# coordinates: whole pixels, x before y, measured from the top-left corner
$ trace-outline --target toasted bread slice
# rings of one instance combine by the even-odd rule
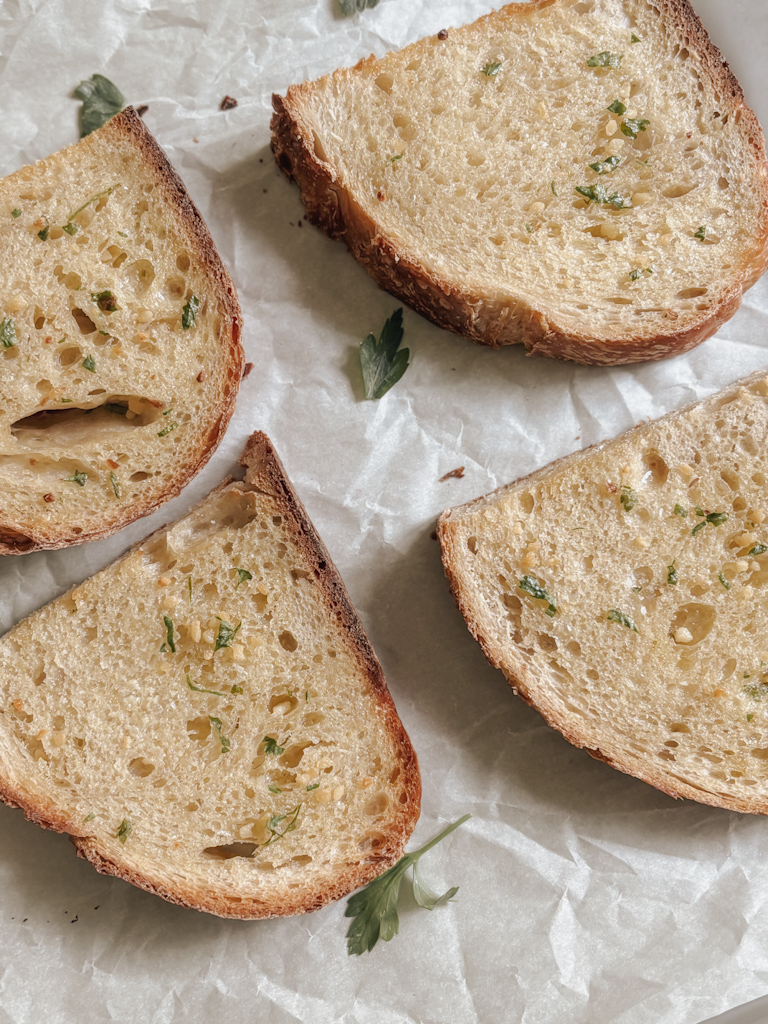
[[[133,110],[127,109],[78,143],[0,181],[0,548],[2,555],[58,547],[102,537],[147,514],[177,493],[208,459],[226,430],[242,373],[241,316],[233,284],[221,262],[208,231],[175,171]]]
[[[399,858],[419,813],[420,785],[416,756],[396,712],[379,665],[330,558],[311,525],[266,436],[254,434],[244,453],[245,480],[225,482],[181,521],[149,538],[125,557],[26,619],[0,641],[0,795],[42,826],[70,833],[79,853],[102,872],[117,875],[168,900],[225,917],[257,918],[311,911],[369,881]]]
[[[760,441],[768,430],[768,379],[763,372],[683,410],[638,427],[612,441],[569,456],[486,497],[444,513],[438,526],[445,567],[462,614],[493,665],[501,668],[516,691],[572,743],[669,794],[740,811],[768,814],[768,539],[768,458]]]
[[[715,332],[738,308],[743,293],[763,272],[768,261],[768,191],[763,134],[736,81],[686,0],[544,0],[510,5],[460,29],[447,30],[376,61],[374,57],[274,97],[273,146],[280,167],[298,182],[310,219],[333,237],[342,239],[379,284],[443,327],[492,347],[522,342],[530,352],[588,363],[616,364],[656,359],[691,348]]]

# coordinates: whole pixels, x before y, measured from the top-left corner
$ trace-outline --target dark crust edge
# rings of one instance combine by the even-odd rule
[[[285,97],[273,94],[272,147],[277,163],[289,179],[297,182],[310,221],[334,239],[341,239],[378,284],[440,327],[492,348],[523,342],[528,353],[593,365],[616,365],[655,360],[688,351],[714,334],[739,308],[744,292],[760,278],[768,266],[768,167],[762,130],[752,110],[747,105],[740,85],[687,0],[656,0],[660,18],[670,21],[687,47],[695,50],[714,85],[723,93],[724,106],[732,115],[740,111],[739,127],[746,153],[751,154],[762,200],[753,256],[746,265],[742,277],[726,290],[715,307],[697,317],[686,317],[689,326],[675,331],[675,317],[669,316],[670,331],[652,337],[633,335],[597,338],[586,333],[562,328],[540,311],[512,296],[494,301],[466,289],[462,283],[432,274],[387,236],[340,183],[333,167],[315,156],[311,131],[303,119],[303,98],[315,88],[312,82],[290,87]],[[511,4],[478,20],[484,21],[551,6],[552,0],[542,0],[529,4]],[[354,71],[376,63],[373,57],[359,62]]]
[[[381,874],[399,860],[420,814],[421,784],[417,757],[388,690],[382,670],[333,562],[311,523],[267,435],[257,431],[248,440],[240,462],[246,468],[245,489],[272,497],[285,517],[294,539],[312,566],[328,611],[347,634],[348,645],[369,685],[371,698],[383,718],[383,730],[390,736],[403,773],[398,782],[401,798],[393,802],[390,821],[380,826],[385,843],[358,864],[341,872],[319,890],[282,894],[273,900],[235,899],[211,890],[167,885],[157,879],[157,869],[153,878],[113,856],[115,851],[106,850],[94,837],[82,834],[83,823],[74,823],[51,804],[31,803],[18,788],[0,778],[0,800],[9,806],[21,809],[28,820],[53,831],[68,833],[79,857],[89,861],[99,873],[116,876],[171,903],[226,918],[252,920],[310,912],[342,898]],[[208,494],[201,504],[233,483],[229,477]],[[123,561],[150,539],[146,537],[117,561]],[[151,534],[152,538],[171,529],[174,523]]]
[[[154,497],[120,509],[121,516],[81,534],[73,533],[74,521],[68,530],[60,525],[49,529],[43,523],[38,527],[25,523],[4,519],[0,508],[0,555],[21,554],[39,550],[51,550],[104,538],[147,515],[178,494],[208,461],[223,437],[234,409],[243,369],[244,356],[241,342],[243,320],[234,284],[219,255],[206,224],[190,197],[180,177],[161,148],[134,109],[129,106],[96,131],[106,138],[127,139],[134,145],[148,172],[163,191],[166,202],[177,218],[178,225],[186,232],[189,246],[193,251],[222,307],[223,317],[221,344],[222,358],[226,360],[226,382],[222,387],[217,411],[200,443],[197,453],[167,481],[165,489]]]
[[[758,805],[754,801],[715,794],[692,784],[688,785],[649,764],[621,759],[591,745],[594,741],[572,730],[559,719],[557,711],[547,704],[545,686],[535,681],[535,673],[517,659],[513,665],[502,644],[485,636],[485,624],[489,623],[489,617],[480,612],[472,595],[463,585],[461,567],[463,560],[458,554],[454,524],[465,515],[509,492],[548,475],[570,463],[588,459],[591,453],[608,442],[600,442],[562,457],[531,473],[467,503],[445,510],[438,519],[437,531],[444,571],[457,606],[471,635],[476,639],[491,666],[501,670],[515,694],[542,715],[548,725],[560,732],[568,742],[623,773],[635,777],[675,799],[689,799],[706,805],[744,813],[768,815],[768,800]],[[672,420],[695,408],[768,378],[765,371],[757,371],[700,401],[694,402],[654,420],[653,424]],[[641,424],[622,433],[611,441],[643,433],[645,425]]]

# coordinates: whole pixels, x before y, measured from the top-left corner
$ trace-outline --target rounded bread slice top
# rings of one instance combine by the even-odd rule
[[[177,493],[209,458],[222,437],[233,409],[242,372],[241,315],[234,287],[202,219],[173,168],[137,114],[130,107],[78,143],[0,180],[0,250],[3,254],[0,295],[0,554],[56,548],[102,537],[147,514]]]
[[[763,134],[738,85],[687,0],[548,0],[507,6],[470,24],[290,89],[285,97],[274,96],[273,147],[282,170],[298,181],[311,219],[333,237],[341,237],[378,282],[441,326],[493,347],[521,342],[532,352],[590,363],[626,363],[659,358],[689,349],[712,334],[737,310],[743,293],[763,272],[768,262],[768,189]]]

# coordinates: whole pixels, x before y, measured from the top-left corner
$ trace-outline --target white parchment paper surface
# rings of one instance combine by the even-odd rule
[[[0,806],[0,1022],[227,1022],[350,1024],[561,1024],[691,1024],[768,992],[768,821],[672,800],[575,750],[516,697],[467,633],[446,586],[433,533],[437,514],[565,454],[690,402],[768,363],[768,280],[749,291],[741,311],[715,337],[688,355],[641,367],[591,368],[525,357],[522,350],[485,351],[404,311],[412,364],[402,381],[380,402],[363,402],[356,346],[400,304],[377,287],[344,249],[301,220],[298,192],[276,169],[268,147],[271,92],[487,13],[488,0],[382,0],[376,9],[342,20],[333,0],[0,0],[0,175],[76,141],[78,104],[70,96],[78,81],[98,71],[116,82],[133,105],[148,104],[146,122],[179,170],[232,273],[244,311],[246,357],[254,363],[225,440],[205,470],[173,503],[107,541],[49,554],[0,559],[0,631],[104,565],[154,528],[179,516],[233,469],[248,434],[257,427],[270,434],[365,623],[421,762],[425,798],[412,847],[467,811],[474,817],[421,863],[434,887],[460,885],[457,901],[430,914],[404,899],[399,937],[359,959],[345,955],[343,903],[301,918],[249,923],[226,921],[174,907],[77,861],[68,840],[26,822],[19,811]],[[763,0],[695,0],[696,9],[737,74],[757,115],[767,125],[768,4]],[[236,110],[218,110],[226,93],[239,101]],[[466,475],[440,482],[440,477],[461,465]]]

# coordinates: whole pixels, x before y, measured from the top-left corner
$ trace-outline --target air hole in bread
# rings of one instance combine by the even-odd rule
[[[297,767],[303,757],[305,750],[312,745],[311,740],[301,744],[294,744],[286,748],[285,752],[279,758],[279,764],[286,768],[293,768]]]
[[[292,633],[286,630],[279,635],[278,639],[281,646],[288,652],[293,652],[299,647],[298,642]]]
[[[151,286],[155,277],[155,271],[151,262],[143,259],[134,262],[124,271],[124,275],[137,296],[143,295]]]
[[[670,633],[676,643],[688,645],[699,644],[711,631],[716,619],[716,612],[712,606],[701,603],[689,603],[680,607],[673,618],[670,629]]]
[[[269,704],[269,712],[274,713],[276,712],[284,715],[289,713],[294,710],[298,706],[299,701],[292,693],[282,692],[271,697]]]
[[[37,450],[53,446],[59,448],[79,442],[91,440],[100,435],[109,436],[119,432],[154,423],[160,414],[153,401],[137,396],[107,396],[106,402],[85,407],[71,405],[61,408],[40,410],[11,424],[11,434],[23,446]],[[99,396],[107,394],[101,389]],[[82,351],[69,349],[78,353],[82,355]]]
[[[370,850],[376,850],[382,843],[382,836],[378,834],[374,833],[364,837],[358,844],[358,849],[363,852]]]
[[[212,859],[225,860],[236,858],[252,858],[257,848],[257,844],[252,842],[234,842],[234,843],[218,846],[209,847],[203,849],[203,854]]]
[[[131,482],[141,482],[146,480],[151,477],[151,473],[144,471],[138,471],[134,473],[129,478]]]
[[[389,805],[389,798],[386,793],[381,792],[372,797],[365,805],[363,810],[365,815],[372,817],[377,817],[384,813]]]
[[[388,73],[382,73],[375,79],[375,83],[379,89],[388,94],[391,94],[394,82],[394,79],[392,75]]]
[[[251,599],[256,607],[256,611],[261,613],[266,610],[268,602],[268,598],[265,594],[258,592],[251,595]]]
[[[145,778],[152,774],[156,766],[143,757],[137,757],[130,761],[128,768],[131,774],[140,778]]]
[[[204,743],[210,735],[211,731],[211,722],[208,716],[200,716],[187,722],[186,726],[188,734],[191,740],[200,743]]]
[[[476,554],[478,549],[478,542],[476,536],[470,536],[467,540],[467,546],[470,551],[474,554]]]
[[[186,288],[186,282],[184,278],[175,276],[167,279],[165,285],[165,293],[170,299],[176,302],[180,301],[185,294]]]
[[[87,335],[91,334],[97,330],[96,324],[90,318],[81,308],[73,308],[72,315],[76,323],[78,328],[83,335]]]
[[[526,514],[530,514],[533,510],[535,502],[532,494],[528,491],[523,491],[519,497],[519,502],[522,509]]]
[[[176,257],[176,264],[177,268],[182,274],[186,274],[190,268],[190,259],[187,253],[183,252]]]
[[[647,451],[643,453],[642,460],[645,472],[642,481],[643,485],[651,484],[658,486],[663,485],[667,480],[669,473],[669,467],[661,455],[655,451]]]
[[[708,288],[688,288],[682,290],[676,294],[676,299],[683,300],[697,298],[708,293]]]
[[[313,726],[322,723],[325,719],[325,715],[319,712],[311,712],[303,716],[302,723],[305,726]]]

